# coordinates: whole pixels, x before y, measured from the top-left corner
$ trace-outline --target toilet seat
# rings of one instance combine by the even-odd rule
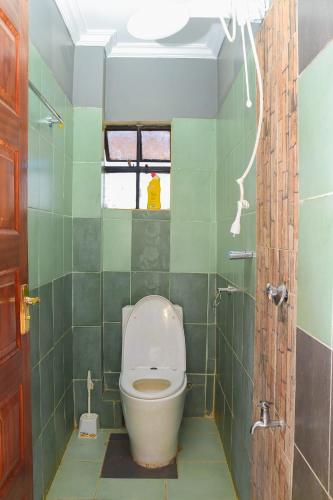
[[[184,372],[167,368],[158,368],[154,369],[141,367],[135,369],[127,370],[121,373],[119,384],[121,391],[134,398],[145,400],[154,400],[167,398],[175,394],[186,385],[186,376]],[[148,386],[143,390],[140,390],[140,386],[144,386]],[[149,381],[157,383],[150,384]],[[148,384],[144,384],[147,380]],[[157,387],[151,387],[155,385]]]

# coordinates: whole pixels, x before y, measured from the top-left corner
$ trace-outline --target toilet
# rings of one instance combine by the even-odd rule
[[[186,372],[186,354],[182,307],[173,304],[163,296],[151,295],[143,298],[134,306],[125,306],[122,311],[122,356],[121,373],[119,382],[122,406],[126,425],[128,431],[132,456],[136,463],[147,468],[158,468],[170,464],[177,455],[179,428],[182,420],[187,382]]]

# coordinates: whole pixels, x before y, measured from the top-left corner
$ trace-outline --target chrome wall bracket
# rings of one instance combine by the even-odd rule
[[[231,295],[235,293],[243,292],[243,290],[239,288],[232,286],[228,285],[230,286],[222,288],[217,288],[217,290],[214,301],[213,306],[215,308],[221,303],[222,299],[222,294],[224,293],[228,293],[226,294]]]
[[[288,291],[285,285],[284,284],[277,286],[277,287],[269,283],[268,283],[266,287],[265,292],[269,299],[269,300],[273,301],[276,306],[278,307],[287,302],[288,300]]]
[[[256,257],[256,253],[252,251],[244,250],[246,251],[229,251],[228,254],[228,258],[231,260],[239,260],[252,259]]]

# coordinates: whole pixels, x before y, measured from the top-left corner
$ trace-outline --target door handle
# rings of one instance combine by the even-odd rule
[[[40,297],[35,297],[25,296],[24,299],[25,304],[30,306],[31,305],[35,305],[40,303]]]
[[[29,291],[28,286],[29,285],[25,284],[21,286],[21,293],[20,314],[20,318],[21,334],[22,336],[28,333],[30,329],[30,322],[31,318],[30,313],[30,305],[36,305],[40,303],[40,297],[31,297],[28,295]]]

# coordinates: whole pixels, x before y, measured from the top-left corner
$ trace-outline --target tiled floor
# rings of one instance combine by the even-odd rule
[[[94,441],[83,441],[78,439],[76,431],[72,436],[54,481],[46,500],[218,500],[237,500],[217,429],[213,420],[198,418],[186,418],[183,423],[180,434],[180,442],[181,450],[178,456],[178,479],[169,480],[115,479],[103,479],[99,477],[110,430],[101,430],[98,439]]]

